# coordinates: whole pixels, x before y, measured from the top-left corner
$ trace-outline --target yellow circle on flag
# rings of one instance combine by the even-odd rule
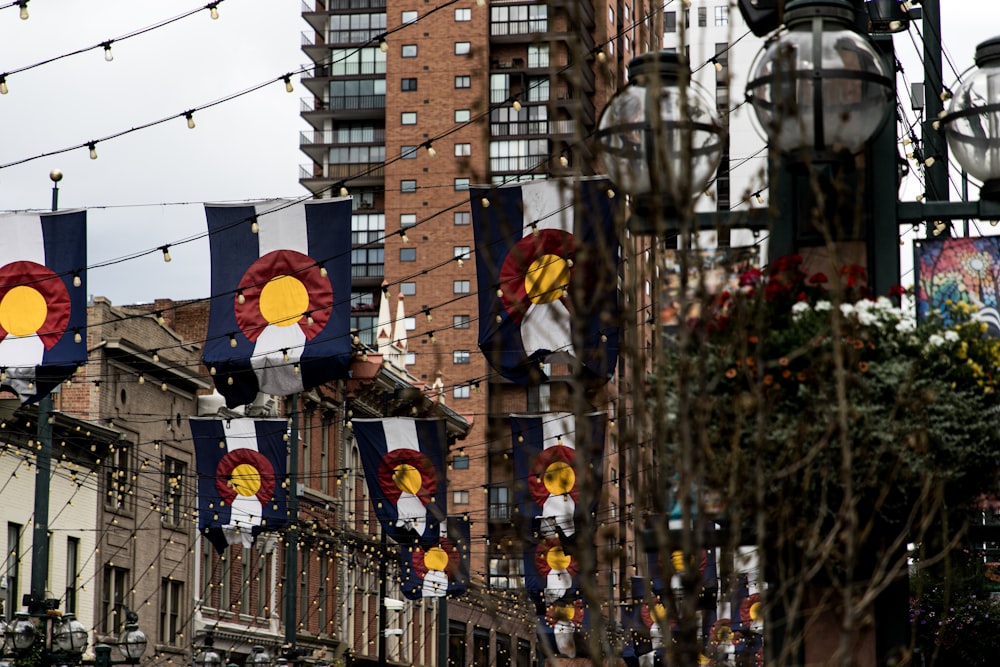
[[[749,609],[749,613],[751,620],[755,622],[759,622],[763,621],[762,609],[761,602],[757,601],[750,605]]]
[[[571,465],[564,461],[555,461],[547,466],[543,478],[544,485],[550,494],[555,495],[563,495],[569,493],[573,488],[575,484],[575,473]]]
[[[534,303],[550,303],[562,297],[563,289],[568,285],[570,273],[569,265],[563,258],[550,254],[544,254],[535,259],[530,266],[525,276],[525,288],[528,298]]]
[[[428,570],[443,571],[446,569],[448,562],[448,555],[440,546],[435,546],[428,549],[424,555],[424,563]]]
[[[17,286],[8,291],[0,303],[0,325],[8,332],[16,336],[24,336],[35,334],[44,323],[48,314],[47,304],[42,294],[33,287],[25,286]]]
[[[573,621],[576,615],[576,608],[573,606],[557,606],[553,608],[551,615],[554,620],[568,622]]]
[[[253,465],[246,463],[235,466],[230,476],[230,483],[232,488],[241,496],[253,496],[257,494],[262,484],[260,472]]]
[[[273,277],[262,289],[259,298],[259,306],[262,317],[270,324],[278,326],[289,326],[297,323],[309,308],[309,294],[304,284],[295,277],[284,275]]]
[[[402,463],[394,467],[393,481],[397,488],[404,492],[414,495],[420,490],[422,482],[420,472],[412,465],[406,463]]]
[[[561,546],[553,546],[546,552],[546,561],[550,568],[554,570],[568,570],[571,562],[571,557],[564,552]]]
[[[667,619],[667,612],[665,607],[662,603],[658,603],[650,607],[650,615],[654,622],[662,624]]]
[[[683,552],[680,550],[676,550],[672,552],[672,559],[673,567],[676,572],[680,573],[685,571],[685,561]]]

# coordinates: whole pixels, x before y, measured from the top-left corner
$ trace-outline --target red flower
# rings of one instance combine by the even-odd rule
[[[866,273],[865,268],[855,264],[850,264],[840,268],[840,275],[844,278],[846,287],[851,288],[858,286],[858,284],[866,281]]]
[[[742,273],[739,277],[738,285],[741,287],[755,286],[760,284],[762,276],[761,270],[754,268]]]
[[[823,272],[818,272],[809,277],[808,282],[815,285],[820,284],[824,284],[828,282],[828,278]]]
[[[888,291],[888,297],[899,297],[903,296],[907,293],[906,288],[900,285],[893,285]]]
[[[771,263],[770,267],[773,272],[794,271],[801,265],[803,260],[800,255],[788,255],[776,259]]]

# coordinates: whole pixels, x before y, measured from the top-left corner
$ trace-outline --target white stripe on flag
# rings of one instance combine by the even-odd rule
[[[527,183],[521,186],[524,236],[530,233],[531,226],[534,222],[537,229],[557,229],[572,232],[574,228],[573,221],[573,208],[571,204],[572,190],[567,184],[556,180],[546,180],[533,183]]]
[[[386,445],[389,452],[398,449],[408,449],[419,451],[420,449],[416,428],[416,424],[413,420],[407,419],[387,419],[382,422]]]
[[[286,206],[276,211],[272,203],[254,206],[259,217],[258,223],[259,229],[258,236],[259,252],[261,256],[275,250],[286,249],[293,250],[309,256],[308,236],[305,216],[305,206],[300,204],[288,206],[284,203],[278,204]]]
[[[227,445],[227,450],[231,451],[244,448],[259,451],[255,421],[250,419],[233,419],[228,422],[228,427],[224,426]]]
[[[551,413],[540,417],[543,434],[543,450],[554,446],[561,445],[575,449],[575,419],[573,413]]]
[[[0,243],[0,267],[15,261],[30,261],[46,266],[43,232],[39,215],[17,215],[5,216],[2,222],[3,243]]]

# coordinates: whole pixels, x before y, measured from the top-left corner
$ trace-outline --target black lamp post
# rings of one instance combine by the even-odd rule
[[[148,646],[146,636],[138,627],[138,615],[132,611],[127,611],[126,625],[118,640],[118,648],[124,659],[117,660],[111,659],[111,647],[103,644],[95,645],[95,659],[86,661],[82,657],[88,645],[88,630],[71,612],[63,615],[46,615],[34,620],[28,612],[17,612],[11,621],[0,625],[0,651],[4,657],[22,658],[37,652],[39,667],[77,665],[92,665],[96,667],[108,667],[121,664],[136,665]],[[44,646],[38,646],[39,641],[44,642]]]

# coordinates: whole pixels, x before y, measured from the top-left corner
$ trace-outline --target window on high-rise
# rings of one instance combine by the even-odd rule
[[[416,286],[416,282],[401,282],[400,285],[400,294],[407,296],[415,296],[417,292]]]
[[[417,221],[417,217],[415,213],[404,213],[400,215],[400,226],[404,228],[409,227],[416,225]]]
[[[465,505],[469,504],[470,497],[469,491],[465,490],[459,491],[453,491],[453,505]]]
[[[702,6],[698,8],[698,27],[707,27],[707,7]]]
[[[409,10],[407,11],[403,11],[401,15],[401,22],[404,24],[413,23],[418,20],[418,12],[414,10]]]
[[[413,58],[417,57],[418,53],[418,46],[415,44],[403,44],[401,47],[401,58]]]
[[[489,146],[490,156],[490,170],[496,172],[517,172],[528,171],[546,161],[549,155],[548,139],[519,139],[517,140],[491,141]]]
[[[405,179],[400,181],[400,193],[415,193],[417,189],[415,179]]]
[[[471,222],[471,216],[470,212],[464,211],[458,211],[453,214],[453,220],[455,225],[469,225]]]
[[[470,315],[466,314],[460,315],[453,315],[453,328],[458,329],[469,329],[471,325],[471,319]]]
[[[466,294],[470,293],[471,284],[469,280],[457,280],[453,282],[453,293],[458,294]]]
[[[466,177],[460,178],[454,178],[454,187],[455,191],[468,191],[470,187],[470,179]]]
[[[458,385],[453,388],[453,398],[458,399],[466,399],[470,398],[470,387],[467,385]]]
[[[465,75],[461,75],[459,76],[455,76],[454,80],[454,84],[456,89],[464,89],[471,88],[471,76]]]
[[[418,150],[418,146],[401,146],[400,155],[401,159],[416,159]]]
[[[385,79],[335,79],[330,82],[330,109],[335,110],[374,109],[385,108]]]
[[[471,156],[471,143],[456,143],[454,146],[454,155],[457,157],[466,157]]]
[[[714,8],[715,14],[715,26],[719,27],[722,26],[727,26],[729,21],[729,5],[719,5]]]
[[[471,354],[469,350],[453,350],[453,363],[461,365],[469,364],[471,359]]]
[[[110,509],[122,509],[131,506],[132,493],[131,472],[128,447],[118,446],[113,449],[108,458],[108,465],[105,472],[105,506]]]
[[[370,47],[354,48],[339,48],[331,49],[330,58],[330,72],[332,76],[379,74],[385,74],[386,54],[377,47]]]
[[[400,117],[402,125],[417,125],[417,112],[402,112]]]
[[[527,83],[527,101],[532,102],[547,102],[550,98],[550,81],[549,77],[529,77]]]
[[[404,247],[399,249],[399,258],[400,262],[416,262],[416,249],[412,247]]]
[[[467,260],[470,258],[471,248],[468,246],[453,246],[453,256],[457,259]]]
[[[528,46],[528,51],[527,66],[531,68],[549,67],[549,44],[533,44]]]
[[[406,92],[411,92],[417,90],[417,78],[401,78],[401,91]]]
[[[384,145],[359,145],[357,146],[341,146],[331,148],[329,152],[329,160],[331,164],[371,164],[384,162],[385,158],[385,150]]]
[[[490,554],[488,561],[488,584],[490,588],[503,590],[524,588],[524,577],[523,558],[511,556],[501,553]]]
[[[333,14],[329,16],[329,29],[328,44],[349,44],[366,43],[376,38],[386,31],[386,13],[380,13],[344,14]]]
[[[471,118],[471,111],[467,109],[460,109],[454,111],[454,121],[457,123],[462,123],[469,122]]]
[[[471,21],[471,9],[467,8],[459,8],[461,9],[456,9],[454,14],[456,22],[466,22]]]
[[[385,226],[384,213],[354,213],[351,219],[352,245],[364,245],[379,242],[383,239]]]
[[[468,55],[471,51],[471,42],[456,42],[454,45],[454,55]]]
[[[352,277],[357,278],[382,278],[384,275],[384,248],[357,248],[352,250]]]
[[[675,11],[664,12],[664,30],[668,33],[672,33],[677,31],[677,19]]]
[[[548,31],[547,14],[547,4],[512,4],[510,5],[496,5],[491,7],[491,13],[490,28],[491,34],[495,36],[541,33]]]

